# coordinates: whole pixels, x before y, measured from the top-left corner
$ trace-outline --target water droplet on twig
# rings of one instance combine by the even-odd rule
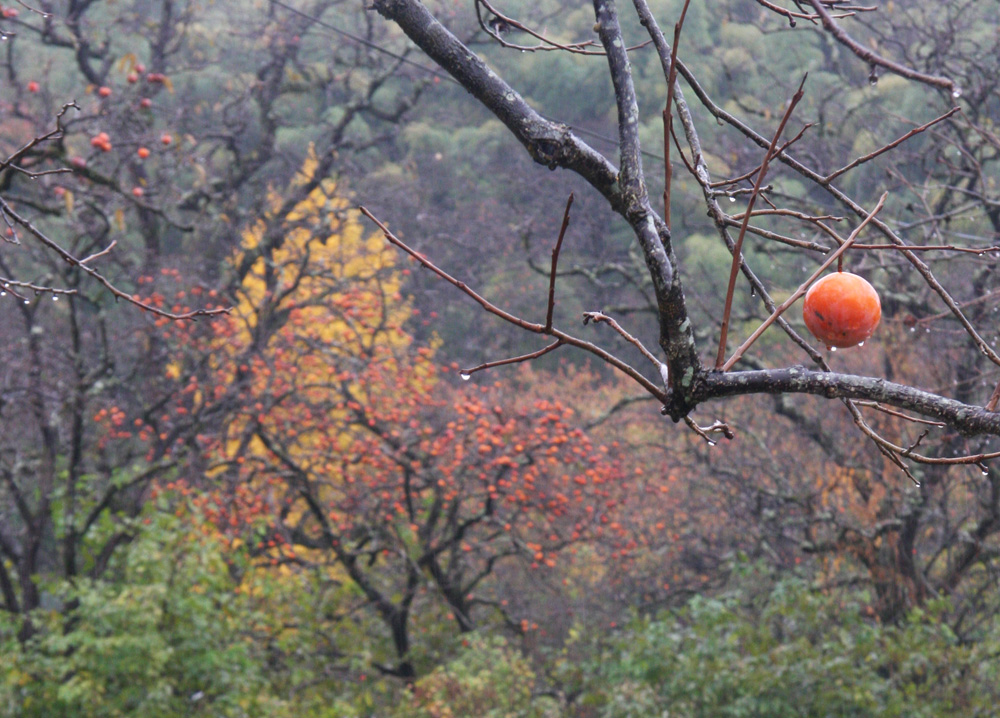
[[[460,374],[460,378],[464,381],[469,381],[471,378],[471,374],[465,372],[461,372]]]

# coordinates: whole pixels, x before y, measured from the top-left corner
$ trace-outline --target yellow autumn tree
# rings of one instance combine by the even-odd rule
[[[389,392],[425,391],[433,381],[432,349],[411,349],[412,339],[402,326],[410,318],[411,306],[400,294],[401,276],[381,235],[365,235],[356,215],[331,179],[321,183],[283,217],[264,216],[243,233],[243,245],[234,265],[248,266],[237,289],[235,305],[225,325],[216,331],[210,354],[216,371],[216,386],[236,387],[243,399],[252,397],[248,410],[226,425],[226,438],[219,446],[218,471],[237,463],[272,462],[264,437],[281,437],[282,451],[305,470],[326,475],[337,474],[332,458],[349,448],[357,431],[347,415],[357,406],[378,404],[389,399]],[[311,179],[318,160],[311,154],[300,172],[300,183]],[[278,226],[283,234],[281,242],[265,249],[265,237]],[[282,196],[272,191],[273,212],[282,207]]]

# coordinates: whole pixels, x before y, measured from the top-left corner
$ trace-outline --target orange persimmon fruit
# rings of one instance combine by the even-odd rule
[[[832,348],[843,348],[857,345],[867,340],[874,332],[881,318],[881,308],[878,294],[868,281],[857,275],[846,272],[835,272],[820,279],[806,292],[803,310],[803,316],[807,327],[817,339]]]

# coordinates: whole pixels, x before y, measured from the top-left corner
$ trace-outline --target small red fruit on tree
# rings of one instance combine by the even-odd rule
[[[135,72],[130,72],[126,78],[128,83],[133,84],[139,81],[139,75]]]
[[[146,70],[145,64],[141,63],[136,63],[134,67],[135,72],[136,72],[140,74],[144,73]]]
[[[92,138],[90,142],[91,146],[98,148],[105,152],[109,152],[112,148],[109,136],[106,132],[102,132]]]
[[[151,108],[152,104],[152,100],[149,98],[142,98],[139,104],[142,109],[147,109]]]
[[[172,136],[168,133],[164,133],[161,137],[161,142],[163,145],[167,145],[171,144],[172,140]]]
[[[847,272],[837,272],[821,278],[806,293],[803,310],[803,316],[807,327],[816,338],[832,348],[854,346],[867,340],[873,333],[882,317],[879,296],[873,287],[863,277]]]
[[[137,152],[138,156],[143,159],[149,157],[150,153],[149,149],[145,147],[138,147]]]
[[[135,198],[140,198],[144,195],[144,191],[142,187],[137,186],[132,189],[132,193]]]
[[[106,86],[101,86],[98,91],[98,95],[103,98],[109,97],[112,93],[112,89]]]
[[[37,93],[40,88],[39,83],[33,80],[28,82],[27,86],[27,90],[32,93]]]

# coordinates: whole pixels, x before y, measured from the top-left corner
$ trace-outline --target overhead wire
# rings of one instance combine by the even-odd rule
[[[420,70],[428,73],[437,78],[442,79],[460,87],[460,83],[449,74],[438,69],[417,62],[364,38],[344,30],[328,22],[304,12],[287,4],[281,0],[269,0],[270,4],[277,6],[286,10],[334,33]],[[597,132],[576,126],[567,124],[570,130],[581,135],[585,135],[614,147],[619,147],[618,141]],[[660,163],[664,161],[663,157],[645,150],[640,150],[643,155]]]
[[[449,75],[434,68],[421,64],[359,36],[337,27],[317,17],[310,15],[279,0],[268,0],[273,5],[278,6],[315,24],[369,48],[391,57],[437,77],[451,82],[458,85],[457,81]]]

